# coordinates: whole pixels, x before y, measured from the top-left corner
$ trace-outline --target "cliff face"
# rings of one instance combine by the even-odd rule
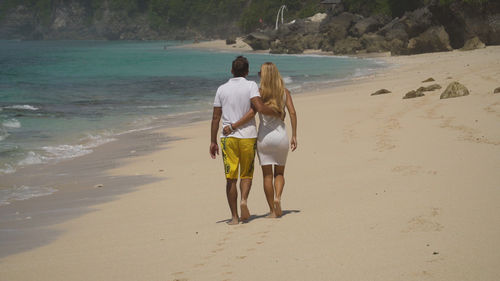
[[[500,44],[500,2],[491,2],[480,5],[474,5],[463,2],[455,2],[450,5],[441,5],[437,3],[432,3],[426,6],[406,13],[400,17],[392,19],[386,16],[374,15],[366,17],[341,10],[333,11],[321,18],[319,22],[312,17],[304,20],[299,20],[283,25],[277,30],[267,30],[249,34],[245,40],[253,49],[269,49],[273,53],[286,53],[290,54],[301,53],[306,49],[318,49],[340,55],[376,52],[390,52],[396,55],[405,55],[431,52],[448,51],[455,49],[469,49],[473,46],[496,45]]]
[[[35,9],[20,5],[9,10],[0,21],[0,39],[42,40],[73,39],[136,40],[173,39],[204,38],[224,38],[229,34],[236,34],[240,32],[235,23],[228,25],[222,24],[209,29],[206,25],[198,29],[180,27],[176,28],[170,27],[158,30],[152,28],[148,12],[130,14],[123,10],[112,8],[109,1],[104,1],[97,11],[83,4],[86,2],[76,1],[62,1],[52,8],[51,14],[45,19],[39,15]]]

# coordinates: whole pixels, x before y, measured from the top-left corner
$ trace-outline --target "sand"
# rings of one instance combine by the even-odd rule
[[[290,153],[285,173],[286,183],[282,199],[284,215],[281,219],[266,219],[267,208],[261,182],[261,171],[257,169],[248,204],[253,216],[249,223],[230,226],[225,223],[230,216],[226,200],[221,158],[211,160],[208,153],[210,120],[204,121],[160,132],[177,139],[146,155],[123,160],[118,167],[105,171],[111,176],[156,176],[157,181],[142,186],[111,201],[93,206],[93,211],[48,228],[60,233],[55,240],[36,248],[8,256],[0,260],[0,280],[337,280],[472,280],[500,280],[500,108],[500,94],[493,94],[493,90],[500,86],[500,46],[483,49],[466,52],[457,51],[402,57],[383,58],[395,66],[378,74],[354,81],[350,84],[294,96],[299,123],[297,152]],[[451,81],[458,81],[470,89],[470,96],[443,100],[438,96]],[[407,92],[433,83],[439,83],[443,89],[425,93],[423,97],[403,100],[402,96]],[[384,87],[393,93],[375,96],[369,95]],[[437,81],[429,83],[420,82],[430,77]]]

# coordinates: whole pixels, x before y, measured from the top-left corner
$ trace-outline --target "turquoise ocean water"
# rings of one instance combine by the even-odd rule
[[[176,42],[114,42],[92,41],[0,41],[0,180],[3,174],[14,173],[21,167],[72,158],[91,153],[96,146],[112,141],[122,134],[152,127],[159,118],[189,112],[210,110],[217,87],[230,77],[230,66],[237,53],[214,52],[184,49]],[[383,65],[377,61],[338,57],[247,54],[251,66],[249,79],[257,81],[257,73],[261,64],[268,61],[276,63],[288,87],[295,94],[312,87],[330,84],[340,80],[367,74]]]

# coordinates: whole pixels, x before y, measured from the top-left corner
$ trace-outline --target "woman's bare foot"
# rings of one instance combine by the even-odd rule
[[[228,225],[235,225],[239,224],[239,219],[237,218],[232,218],[231,221],[227,222]]]
[[[275,198],[274,205],[274,211],[276,215],[276,217],[281,217],[282,215],[281,203],[280,200],[276,199]]]
[[[271,212],[265,217],[268,218],[277,218],[277,215],[273,212],[275,211]]]
[[[250,213],[247,204],[248,203],[244,200],[242,200],[240,204],[241,212],[241,220],[244,221],[248,220],[250,217]]]

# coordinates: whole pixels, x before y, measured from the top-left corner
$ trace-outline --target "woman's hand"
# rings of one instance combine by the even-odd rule
[[[294,135],[291,139],[290,144],[291,150],[294,151],[296,150],[298,144],[297,143],[296,137]]]
[[[230,134],[231,132],[232,134],[231,126],[228,125],[224,127],[223,130],[223,135],[226,136]]]

